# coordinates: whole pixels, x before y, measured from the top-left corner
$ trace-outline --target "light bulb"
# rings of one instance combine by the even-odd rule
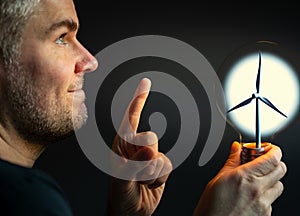
[[[228,57],[223,63],[217,72],[223,87],[225,104],[225,111],[223,115],[229,125],[238,133],[242,147],[241,162],[245,163],[265,153],[265,148],[273,141],[276,135],[294,123],[299,119],[299,101],[300,96],[299,79],[297,72],[299,65],[295,55],[289,50],[283,48],[276,43],[267,41],[260,41],[252,44],[248,44],[239,48]]]

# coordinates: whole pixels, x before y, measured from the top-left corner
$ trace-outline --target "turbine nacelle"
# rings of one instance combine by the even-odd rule
[[[251,97],[248,99],[247,99],[236,106],[227,111],[227,113],[228,113],[234,110],[244,106],[250,103],[254,99],[258,99],[263,102],[274,110],[281,114],[282,115],[287,118],[287,116],[283,113],[276,107],[275,108],[275,104],[274,106],[271,101],[264,97],[263,97],[258,93],[253,93]]]

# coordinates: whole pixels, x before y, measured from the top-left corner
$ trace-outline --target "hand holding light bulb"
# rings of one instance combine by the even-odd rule
[[[218,107],[229,125],[236,131],[239,136],[239,142],[235,141],[232,145],[230,154],[224,166],[212,180],[207,185],[194,212],[194,216],[198,215],[213,216],[218,216],[239,215],[237,216],[255,215],[259,216],[264,215],[270,216],[272,212],[272,203],[283,193],[283,185],[280,180],[283,178],[287,171],[285,163],[281,161],[282,157],[282,153],[280,147],[271,143],[279,131],[296,122],[299,117],[299,89],[297,76],[293,72],[287,63],[278,57],[281,51],[276,44],[267,42],[258,42],[249,46],[239,50],[226,61],[222,66],[219,74],[221,81],[225,81],[225,89],[226,102],[228,106],[227,110],[236,109],[233,113],[231,111],[228,119],[227,113],[222,113],[223,97],[220,101],[220,96],[216,95]],[[257,56],[258,50],[262,50],[267,53],[265,60],[270,61],[270,65],[275,66],[276,70],[271,70],[272,74],[264,73],[269,70],[265,68],[263,76],[267,75],[267,79],[263,79],[263,92],[259,92],[260,80],[254,70],[257,70]],[[255,107],[255,103],[248,104],[253,100],[251,99],[261,100],[262,104],[260,108]],[[258,88],[258,94],[254,94],[250,99],[244,98],[252,94],[254,87]],[[278,110],[280,114],[286,114],[288,119],[281,115],[278,115]],[[258,99],[263,95],[269,98]],[[240,108],[246,104],[248,108]],[[260,116],[256,115],[258,110],[261,114]],[[250,64],[251,62],[255,62],[254,66]],[[267,86],[265,81],[270,81]],[[283,112],[277,108],[277,106],[281,108]],[[242,72],[240,74],[232,72]]]
[[[279,147],[272,145],[265,149],[265,154],[254,160],[242,165],[240,163],[241,145],[237,142],[233,142],[231,149],[231,153],[224,166],[212,180],[207,185],[194,212],[194,216],[200,215],[211,216],[221,216],[236,215],[240,216],[247,215],[255,215],[259,216],[264,215],[271,215],[272,209],[272,204],[281,194],[283,190],[283,184],[279,181],[285,174],[287,170],[286,165],[281,161],[282,153]]]
[[[243,150],[241,154],[243,164],[263,154],[265,149],[270,143],[275,141],[275,136],[294,123],[299,119],[299,79],[295,71],[299,66],[295,58],[291,51],[283,48],[274,42],[260,41],[246,46],[234,52],[223,64],[218,73],[224,87],[227,107],[227,113],[223,113],[228,124],[238,133]]]

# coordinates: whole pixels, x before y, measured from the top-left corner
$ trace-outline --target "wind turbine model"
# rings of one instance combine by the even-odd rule
[[[287,118],[288,117],[284,114],[274,106],[271,102],[271,101],[266,98],[261,96],[260,93],[260,84],[261,64],[261,54],[259,51],[259,64],[257,77],[256,82],[256,93],[253,93],[252,96],[239,104],[227,111],[227,113],[239,108],[248,104],[254,99],[256,99],[256,148],[261,148],[261,139],[260,120],[260,100],[273,109],[282,115]]]

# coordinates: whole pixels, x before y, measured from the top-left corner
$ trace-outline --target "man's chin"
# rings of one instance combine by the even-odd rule
[[[79,110],[82,111],[75,116],[73,116],[73,125],[74,131],[76,131],[80,129],[84,124],[86,124],[88,116],[87,114],[86,107],[85,110],[81,110],[83,109]]]

